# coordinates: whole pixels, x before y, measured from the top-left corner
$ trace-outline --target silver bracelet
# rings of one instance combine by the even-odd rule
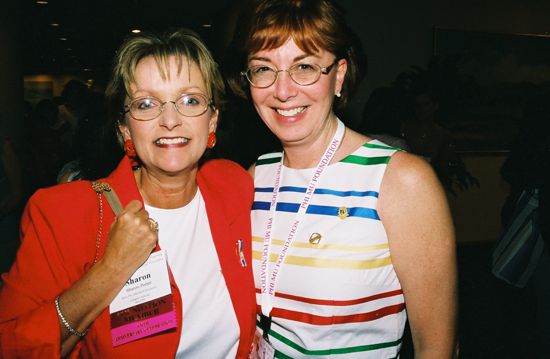
[[[78,336],[76,337],[82,338],[87,335],[88,330],[87,328],[84,332],[80,332],[71,327],[63,315],[59,304],[59,297],[58,295],[55,299],[55,304],[57,312],[57,314],[60,320],[68,331],[73,335]]]

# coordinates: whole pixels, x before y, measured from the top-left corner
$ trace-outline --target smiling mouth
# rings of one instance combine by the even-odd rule
[[[286,110],[280,109],[276,109],[276,111],[279,115],[286,116],[294,116],[303,113],[306,109],[305,105],[304,107],[298,107]]]
[[[157,145],[171,145],[184,144],[190,141],[190,139],[182,137],[179,137],[175,138],[163,138],[157,139],[154,143]]]

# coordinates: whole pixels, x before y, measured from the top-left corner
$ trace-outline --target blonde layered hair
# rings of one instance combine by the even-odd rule
[[[116,54],[111,79],[106,90],[106,97],[111,116],[117,122],[124,122],[123,109],[125,98],[130,97],[129,90],[130,86],[135,80],[135,68],[143,58],[151,57],[155,60],[162,78],[166,79],[170,78],[169,67],[169,58],[175,57],[179,73],[185,64],[189,66],[192,62],[197,65],[203,77],[207,91],[206,96],[212,99],[212,105],[215,109],[219,109],[223,103],[223,98],[225,94],[225,86],[217,64],[214,60],[211,53],[196,33],[187,29],[181,29],[165,34],[143,33],[130,37],[121,45]]]

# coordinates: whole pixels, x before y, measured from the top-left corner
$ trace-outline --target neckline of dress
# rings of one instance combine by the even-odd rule
[[[342,162],[342,160],[355,153],[360,149],[366,145],[375,141],[378,141],[374,138],[372,138],[368,141],[367,141],[356,148],[349,154],[337,162],[331,163],[327,166],[327,169],[337,164]],[[305,172],[315,170],[315,167],[301,168],[295,168],[289,167],[283,164],[283,167],[284,171],[301,171]]]

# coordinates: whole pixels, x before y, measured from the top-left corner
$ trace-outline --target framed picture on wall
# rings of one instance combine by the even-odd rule
[[[24,99],[34,105],[43,99],[52,99],[53,95],[53,81],[24,81]]]
[[[446,104],[444,118],[446,127],[450,129],[455,137],[457,149],[463,151],[504,151],[509,150],[520,129],[530,121],[529,117],[541,115],[535,112],[546,102],[550,103],[550,35],[493,33],[437,28],[434,31],[434,58],[437,62],[441,78],[445,82],[441,94]]]

